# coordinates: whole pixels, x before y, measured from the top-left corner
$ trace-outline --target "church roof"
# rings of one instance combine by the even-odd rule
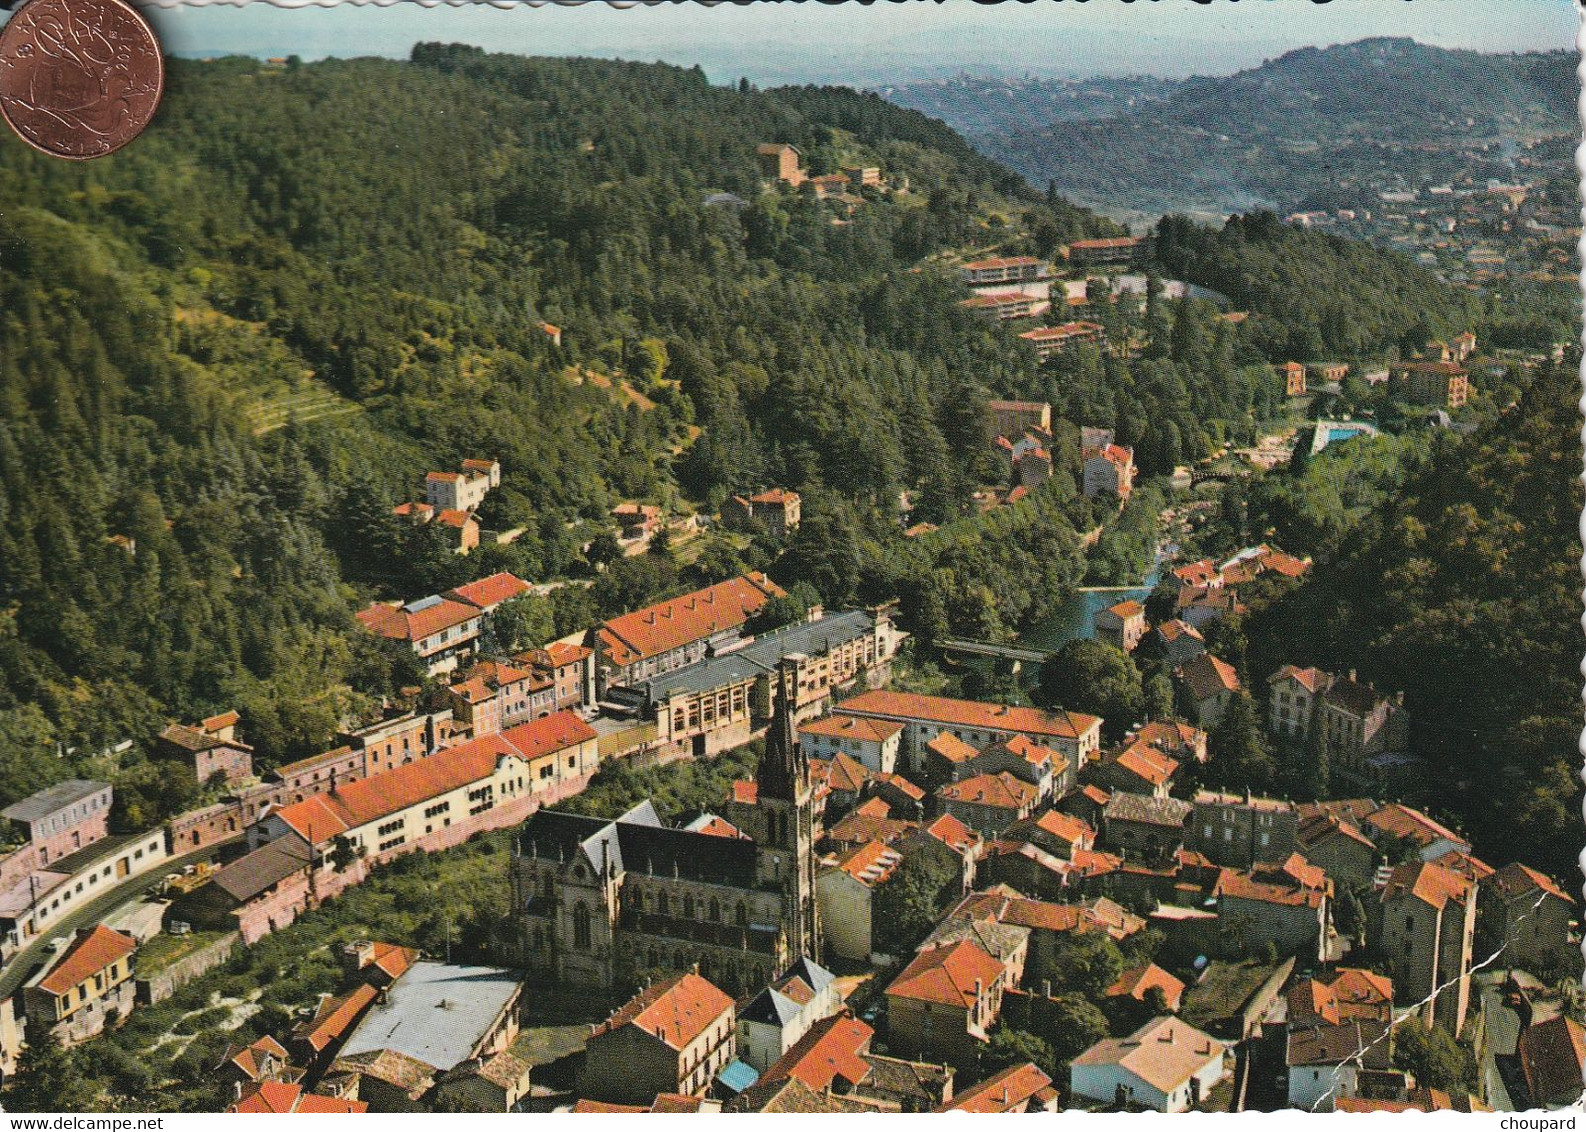
[[[631,811],[615,821],[543,809],[530,816],[520,830],[518,844],[522,854],[570,861],[581,854],[592,868],[598,869],[604,860],[617,870],[670,875],[706,883],[723,883],[737,887],[753,887],[756,882],[756,845],[748,839],[720,837],[709,833],[662,826],[646,802],[642,812]]]

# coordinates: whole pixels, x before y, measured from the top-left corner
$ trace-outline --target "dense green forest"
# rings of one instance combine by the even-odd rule
[[[1447,339],[1467,329],[1485,329],[1486,305],[1476,294],[1448,286],[1426,269],[1364,244],[1285,224],[1269,211],[1233,217],[1220,228],[1199,227],[1179,217],[1165,217],[1157,227],[1157,257],[1164,271],[1226,295],[1236,308],[1254,313],[1249,332],[1253,343],[1270,361],[1352,360],[1420,350],[1433,338]]]
[[[1245,619],[1250,674],[1263,677],[1285,663],[1357,670],[1381,688],[1403,690],[1412,721],[1412,748],[1440,770],[1425,786],[1432,807],[1461,817],[1479,852],[1500,860],[1514,855],[1518,835],[1535,861],[1559,876],[1572,870],[1581,834],[1577,742],[1580,731],[1580,546],[1576,521],[1581,511],[1578,388],[1573,368],[1555,367],[1542,372],[1514,407],[1462,442],[1443,436],[1407,481],[1377,498],[1377,509],[1336,537],[1317,541],[1318,566],[1305,583]]]
[[[6,140],[0,175],[0,719],[1,801],[69,772],[110,774],[173,807],[192,796],[167,770],[92,753],[152,735],[164,719],[237,706],[265,765],[319,748],[336,727],[412,676],[411,666],[354,629],[350,613],[370,597],[416,596],[498,568],[541,579],[590,572],[582,547],[623,497],[713,506],[728,492],[780,482],[810,495],[810,537],[788,563],[843,601],[861,582],[818,538],[895,528],[898,492],[918,491],[922,518],[961,515],[984,446],[983,398],[1021,391],[1032,362],[1021,342],[961,312],[949,270],[908,271],[944,249],[1058,242],[1115,228],[1026,186],[938,122],[850,90],[714,88],[696,68],[487,56],[474,49],[420,46],[409,63],[365,59],[273,68],[252,60],[174,61],[162,114],[136,146],[91,166],[53,162]],[[523,528],[519,541],[457,559],[431,530],[399,524],[389,508],[418,492],[424,472],[482,453],[500,459],[508,475],[480,516],[491,529]],[[756,144],[793,141],[815,173],[848,159],[879,163],[909,191],[872,199],[847,223],[805,195],[760,192]],[[558,603],[557,628],[744,567],[778,551],[718,544],[685,571],[663,557],[615,565],[591,594]],[[743,211],[703,203],[717,190],[742,195]]]
[[[1113,427],[1149,477],[1243,441],[1284,408],[1269,360],[1383,351],[1459,330],[1493,313],[1398,256],[1286,229],[1259,215],[1215,231],[1165,223],[1162,254],[1173,272],[1227,294],[1253,314],[1237,325],[1203,301],[1101,304],[1108,349],[1082,348],[1041,366],[1027,342],[962,310],[953,256],[1051,250],[1116,228],[980,156],[944,124],[849,89],[711,87],[697,69],[588,60],[528,59],[422,44],[407,63],[369,59],[271,67],[249,59],[174,63],[160,118],[135,146],[91,165],[60,163],[0,140],[0,804],[72,773],[113,777],[126,825],[191,804],[198,786],[142,752],[163,721],[236,707],[263,766],[310,753],[416,676],[411,656],[382,647],[351,620],[366,600],[418,596],[503,568],[534,580],[578,579],[501,631],[562,634],[658,597],[756,567],[827,605],[896,599],[917,647],[947,634],[1007,640],[1049,615],[1079,584],[1137,576],[1156,534],[1157,491],[1148,483],[1087,556],[1082,541],[1112,510],[1079,496],[1078,425]],[[789,544],[704,535],[685,557],[666,548],[623,559],[609,533],[609,507],[630,497],[709,512],[729,493],[776,484],[804,494],[804,524]],[[1310,527],[1297,543],[1333,544],[1398,491],[1422,453],[1408,450],[1332,481],[1342,519],[1300,479],[1252,490],[1239,519]],[[397,521],[390,507],[418,494],[424,473],[476,455],[499,458],[506,476],[479,516],[490,530],[522,529],[518,541],[456,557],[434,530]],[[982,509],[970,493],[1007,480],[988,442],[985,400],[1002,396],[1047,398],[1055,408],[1054,477],[1016,504]],[[846,215],[805,193],[762,189],[755,147],[792,141],[813,173],[854,161],[882,166],[890,183]],[[1323,483],[1331,457],[1300,473]],[[939,528],[908,539],[904,521]]]
[[[1049,181],[1080,200],[1151,211],[1232,210],[1269,207],[1285,211],[1391,169],[1437,179],[1469,164],[1466,152],[1474,138],[1490,144],[1490,155],[1471,170],[1475,176],[1503,177],[1511,172],[1497,139],[1543,133],[1574,135],[1573,108],[1578,90],[1572,51],[1495,54],[1439,48],[1402,38],[1372,38],[1325,48],[1303,47],[1231,76],[1193,78],[1176,84],[1162,96],[1107,115],[1082,119],[1051,113],[1035,98],[1024,124],[1010,127],[970,99],[962,120],[946,119],[963,129],[986,128],[973,139],[989,153],[1042,185]]]

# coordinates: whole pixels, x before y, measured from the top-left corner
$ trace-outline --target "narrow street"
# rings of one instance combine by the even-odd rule
[[[164,861],[161,866],[102,893],[62,918],[20,950],[0,972],[0,1001],[8,998],[21,988],[43,957],[51,940],[70,936],[77,928],[100,922],[113,910],[137,896],[145,894],[159,887],[170,873],[179,872],[189,864],[216,858],[220,850],[232,842],[224,842]]]
[[[1504,1003],[1500,980],[1495,976],[1485,972],[1475,976],[1484,1018],[1485,1039],[1480,1052],[1479,1069],[1487,1103],[1497,1111],[1513,1111],[1514,1107],[1498,1067],[1497,1058],[1512,1056],[1515,1052],[1521,1028],[1519,1015]]]

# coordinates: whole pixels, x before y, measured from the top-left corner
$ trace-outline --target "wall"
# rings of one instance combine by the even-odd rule
[[[172,996],[179,989],[203,974],[225,963],[235,951],[240,941],[240,933],[232,932],[176,962],[150,977],[135,979],[136,996],[139,1002],[152,1005]]]
[[[858,961],[868,961],[873,947],[871,913],[873,893],[870,888],[839,869],[831,869],[818,877],[816,887],[825,944],[840,958]]]
[[[271,932],[286,927],[305,911],[339,895],[366,880],[370,870],[410,851],[433,852],[459,845],[476,833],[515,826],[542,805],[553,805],[583,791],[592,775],[585,775],[555,784],[543,793],[508,799],[481,814],[469,816],[429,835],[417,838],[382,854],[375,853],[354,862],[345,870],[321,869],[314,875],[312,886],[307,869],[286,878],[268,892],[234,911],[243,944],[250,945]]]
[[[39,898],[37,905],[31,914],[19,917],[17,931],[23,942],[73,911],[83,903],[119,884],[155,869],[168,859],[164,830],[156,830],[128,839],[83,865],[66,881]],[[7,952],[21,941],[9,938],[0,945],[0,951]]]

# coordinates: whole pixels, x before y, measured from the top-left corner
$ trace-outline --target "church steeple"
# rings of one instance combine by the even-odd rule
[[[752,811],[740,827],[751,832],[757,844],[757,875],[760,882],[781,889],[783,899],[783,924],[789,960],[819,954],[820,932],[814,882],[816,872],[813,794],[808,759],[796,739],[793,720],[796,688],[796,669],[791,661],[783,660],[774,675],[772,720],[766,735],[765,750],[757,771],[757,795]]]
[[[766,735],[765,752],[757,771],[758,796],[762,799],[776,799],[799,804],[807,799],[810,789],[809,768],[807,758],[796,739],[793,722],[794,673],[790,664],[785,660],[779,664],[773,698],[773,717]]]

